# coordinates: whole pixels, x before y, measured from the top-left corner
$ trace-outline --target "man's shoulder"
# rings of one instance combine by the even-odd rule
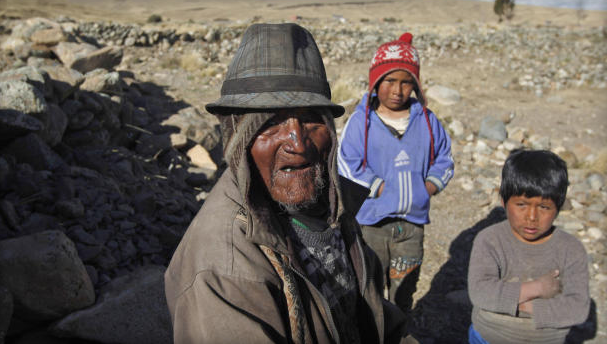
[[[259,266],[266,263],[259,257],[260,251],[256,244],[247,239],[246,234],[247,222],[241,205],[232,193],[237,186],[230,184],[229,176],[223,175],[207,198],[204,204],[190,224],[176,250],[167,269],[166,279],[177,285],[177,289],[183,290],[193,283],[199,274],[210,273],[215,276],[227,276],[252,280],[263,279],[262,274],[259,273]]]

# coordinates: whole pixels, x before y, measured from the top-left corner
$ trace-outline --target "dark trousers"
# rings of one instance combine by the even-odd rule
[[[411,309],[413,302],[413,295],[416,290],[416,284],[419,279],[420,269],[423,257],[424,226],[393,218],[387,218],[374,225],[362,225],[363,238],[379,257],[384,271],[384,285],[387,291],[384,296],[398,306],[407,314]]]

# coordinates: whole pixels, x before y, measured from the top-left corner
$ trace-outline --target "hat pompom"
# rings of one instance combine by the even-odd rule
[[[405,33],[399,37],[399,41],[404,41],[406,43],[410,44],[412,43],[413,35],[411,33],[407,32]]]

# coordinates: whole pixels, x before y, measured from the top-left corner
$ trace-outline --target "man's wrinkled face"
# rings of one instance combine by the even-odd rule
[[[317,202],[326,183],[325,172],[328,158],[331,148],[331,137],[329,129],[320,116],[311,109],[300,108],[298,109],[285,109],[277,111],[276,115],[265,124],[254,140],[250,150],[255,165],[272,199],[288,211],[294,211],[306,209]]]

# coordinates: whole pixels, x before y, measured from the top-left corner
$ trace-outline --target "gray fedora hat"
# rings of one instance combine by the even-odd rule
[[[331,102],[331,94],[320,52],[311,34],[298,24],[286,23],[284,24],[253,24],[245,32],[239,47],[228,69],[221,91],[220,99],[206,105],[206,110],[211,113],[221,115],[233,113],[234,110],[249,111],[269,110],[281,108],[310,107],[328,107],[336,118],[344,114],[344,108]]]

